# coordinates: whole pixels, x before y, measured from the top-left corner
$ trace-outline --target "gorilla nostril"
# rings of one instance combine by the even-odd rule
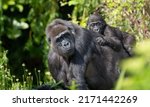
[[[63,46],[66,47],[70,46],[70,43],[69,42],[65,42],[64,41]]]
[[[96,29],[96,32],[99,32],[99,29]]]
[[[67,43],[64,43],[64,46],[67,46]]]
[[[69,42],[67,42],[66,45],[69,45]]]
[[[99,30],[100,29],[97,28],[93,29],[95,32],[99,32]]]

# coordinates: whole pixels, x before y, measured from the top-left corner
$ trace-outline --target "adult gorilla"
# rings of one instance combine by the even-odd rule
[[[71,22],[59,19],[57,19],[47,26],[46,31],[47,38],[49,42],[52,46],[52,49],[51,49],[48,57],[49,67],[51,73],[54,79],[58,82],[58,81],[62,81],[62,82],[66,87],[70,85],[74,79],[77,84],[77,88],[80,89],[111,89],[118,75],[118,71],[107,71],[107,67],[104,62],[105,58],[101,54],[101,48],[97,45],[97,41],[96,43],[95,40],[99,35],[99,34],[92,31],[90,31],[72,23]]]

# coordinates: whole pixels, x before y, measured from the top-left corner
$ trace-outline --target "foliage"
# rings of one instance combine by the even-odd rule
[[[18,78],[15,77],[15,75],[11,75],[10,73],[10,69],[8,69],[7,62],[8,60],[6,56],[7,52],[8,51],[3,51],[5,52],[1,52],[0,55],[0,61],[1,59],[0,64],[0,89],[32,89],[32,81],[33,79],[31,75],[30,74],[32,73],[28,73],[28,75],[26,70],[25,69],[26,73],[26,74],[23,75],[24,80],[22,85],[21,83],[20,83]]]
[[[54,0],[46,0],[48,1],[42,0],[38,0],[40,1],[34,0],[1,0],[0,3],[0,34],[1,44],[4,49],[8,50],[8,52],[7,56],[9,60],[8,61],[8,67],[10,68],[10,72],[18,77],[20,81],[23,81],[22,75],[24,74],[24,69],[22,68],[22,64],[24,63],[33,76],[33,80],[34,84],[37,84],[36,78],[37,78],[36,74],[40,69],[41,74],[40,74],[42,78],[41,77],[42,82],[43,80],[44,71],[47,70],[47,56],[48,46],[45,37],[45,28],[48,22],[57,16],[58,16],[57,9],[58,9],[58,5],[56,1]],[[36,67],[36,72],[35,70]]]
[[[23,80],[23,82],[20,82],[18,78],[14,75],[12,75],[10,74],[10,70],[7,65],[8,59],[6,56],[7,52],[8,51],[3,51],[5,52],[0,52],[0,90],[4,90],[2,89],[9,90],[19,90],[32,89],[37,87],[33,86],[33,76],[31,74],[31,72],[30,72],[26,69],[25,64],[22,64],[22,66],[24,73],[22,76]],[[55,87],[53,88],[57,87],[58,82],[57,84],[52,77],[49,72],[47,72],[45,73],[44,84],[48,84],[53,87]],[[37,86],[42,85],[40,78],[41,78],[40,75],[40,71],[38,70],[36,74],[37,77],[36,78],[38,82],[37,81]]]
[[[71,15],[67,15],[70,17],[71,17],[71,18],[74,23],[78,23],[82,26],[84,27],[86,26],[86,22],[90,13],[94,10],[96,10],[94,9],[100,5],[102,0],[70,0],[67,2],[64,0],[64,1],[62,0],[61,5],[64,6],[62,5],[67,5],[72,6],[73,4],[74,8],[73,11]]]
[[[146,41],[139,42],[135,48],[135,50],[136,56],[130,59],[128,59],[124,61],[123,60],[122,66],[124,73],[123,71],[123,76],[125,73],[129,75],[126,77],[120,77],[120,81],[119,79],[118,84],[116,87],[116,89],[150,89],[150,83],[149,85],[150,77],[149,79],[150,73],[150,53],[149,55],[150,49],[150,40],[144,40]]]
[[[144,8],[145,10],[149,15],[150,17],[150,4],[149,0],[145,0]]]
[[[8,60],[6,56],[6,52],[2,53],[0,51],[0,89],[5,89],[5,87],[10,87],[10,84],[9,84],[11,80],[10,75],[10,73],[8,69],[7,68],[7,60]]]

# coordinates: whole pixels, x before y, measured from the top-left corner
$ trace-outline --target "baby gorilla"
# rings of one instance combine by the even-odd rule
[[[97,38],[97,40],[100,44],[101,45],[106,45],[110,47],[115,51],[120,51],[120,55],[123,59],[125,57],[132,56],[133,54],[133,53],[132,49],[135,43],[135,37],[128,34],[128,33],[120,31],[119,29],[109,26],[106,22],[98,13],[98,11],[95,11],[94,13],[90,15],[87,23],[87,28],[98,33],[103,35],[103,38]]]
[[[99,34],[100,34],[98,38],[96,40],[98,44],[99,42],[99,46],[98,46],[101,50],[102,55],[104,59],[103,60],[105,64],[107,67],[106,69],[108,73],[115,72],[115,75],[112,75],[114,79],[113,81],[116,81],[119,76],[120,72],[120,69],[119,64],[120,60],[127,57],[132,56],[132,48],[135,42],[135,40],[134,36],[130,36],[129,34],[125,32],[121,32],[119,29],[115,28],[112,27],[108,25],[105,21],[98,13],[98,11],[95,11],[94,13],[90,15],[87,23],[87,27],[88,29],[93,31]]]

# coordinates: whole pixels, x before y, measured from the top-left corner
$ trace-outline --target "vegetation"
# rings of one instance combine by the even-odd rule
[[[55,86],[57,85],[50,75],[48,71],[47,61],[48,45],[45,38],[45,28],[47,24],[56,18],[61,18],[72,21],[79,24],[85,28],[87,19],[91,12],[100,6],[102,16],[104,17],[108,24],[119,28],[123,31],[125,31],[135,35],[138,42],[135,48],[135,57],[123,61],[121,65],[122,71],[120,78],[117,84],[115,89],[150,89],[149,81],[150,71],[150,40],[147,39],[150,37],[150,13],[149,0],[45,0],[0,0],[0,89],[31,89],[36,86],[45,83]],[[75,85],[70,88],[74,89]]]
[[[150,53],[149,55],[150,49],[150,40],[147,40],[139,42],[135,48],[135,50],[136,56],[130,59],[123,61],[122,66],[123,71],[121,76],[116,87],[116,89],[150,89],[150,85],[148,84],[150,80],[149,78],[150,74]],[[125,78],[125,74],[128,74],[127,78],[126,76]]]

